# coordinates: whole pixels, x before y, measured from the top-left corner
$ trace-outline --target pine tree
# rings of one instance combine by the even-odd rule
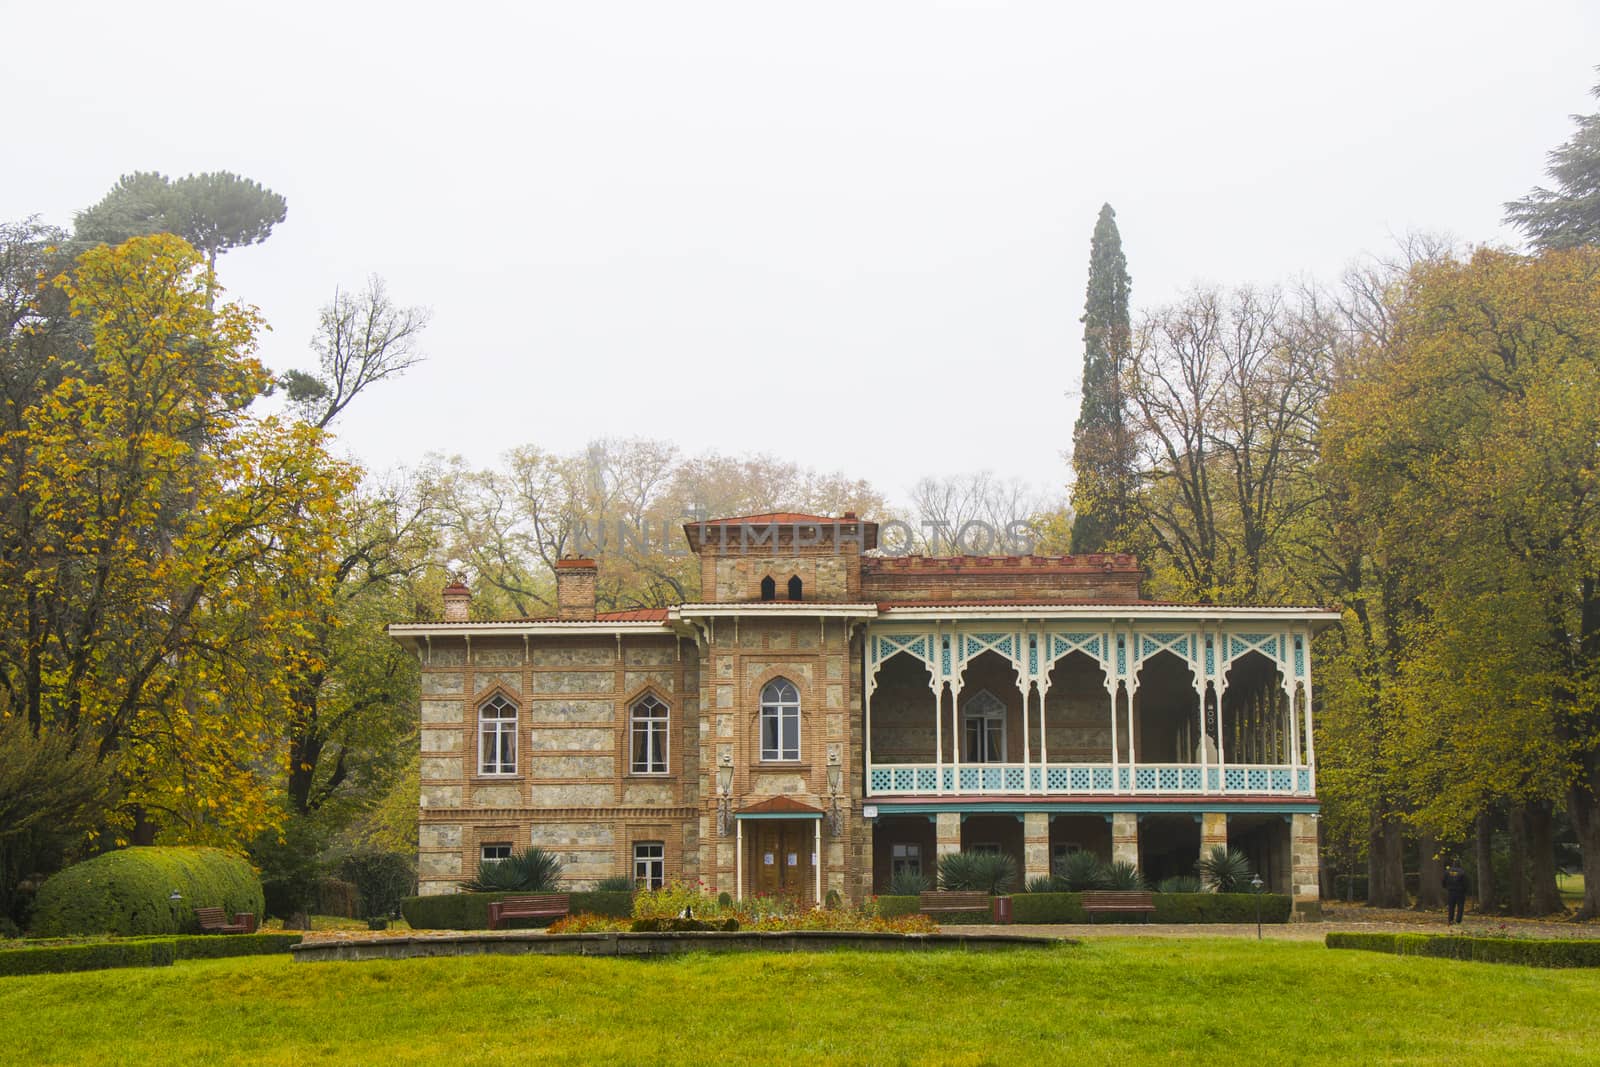
[[[1522,230],[1533,246],[1539,249],[1560,249],[1600,243],[1600,114],[1571,116],[1578,129],[1564,144],[1549,153],[1547,173],[1554,181],[1556,189],[1536,187],[1528,196],[1506,205],[1506,221]],[[1600,85],[1591,94],[1600,97]]]
[[[1072,460],[1076,477],[1072,493],[1073,523],[1070,549],[1074,553],[1105,551],[1124,529],[1132,490],[1133,466],[1120,380],[1130,355],[1131,337],[1129,305],[1131,285],[1113,208],[1107,203],[1101,208],[1092,239],[1084,318],[1084,356],[1080,410],[1074,431]]]

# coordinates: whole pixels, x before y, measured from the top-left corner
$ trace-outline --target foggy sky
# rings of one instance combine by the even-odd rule
[[[1545,153],[1568,136],[1600,63],[1600,5],[1579,2],[1286,4],[544,3],[490,8],[472,5],[43,4],[3,2],[0,83],[10,116],[0,177],[0,216],[66,224],[129,170],[237,170],[287,196],[289,216],[267,243],[223,258],[222,282],[273,324],[260,353],[272,367],[306,366],[317,307],[375,271],[399,300],[433,307],[425,364],[359,401],[337,426],[345,446],[374,468],[416,464],[429,449],[462,454],[482,465],[517,443],[568,451],[600,435],[667,437],[687,451],[763,452],[869,479],[898,499],[920,475],[987,469],[1043,487],[1063,484],[1076,400],[1088,240],[1101,202],[1115,205],[1139,308],[1170,301],[1195,281],[1267,283],[1333,275],[1362,252],[1383,253],[1406,230],[1445,231],[1465,241],[1515,244],[1500,207],[1541,180]]]

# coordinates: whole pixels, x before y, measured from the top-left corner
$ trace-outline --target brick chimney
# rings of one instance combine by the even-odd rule
[[[444,608],[444,620],[448,622],[468,622],[471,591],[458,577],[443,589],[442,593]]]
[[[558,619],[574,621],[593,621],[596,617],[597,564],[593,559],[569,555],[555,562],[555,573],[557,585]]]

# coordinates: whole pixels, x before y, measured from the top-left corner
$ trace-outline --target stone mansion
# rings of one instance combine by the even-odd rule
[[[1202,849],[1221,843],[1246,851],[1270,887],[1314,908],[1319,893],[1311,636],[1338,614],[1302,607],[1223,607],[1142,600],[1138,563],[1126,555],[931,558],[874,556],[879,526],[850,515],[771,514],[689,523],[683,531],[699,561],[704,602],[597,614],[595,560],[559,561],[557,616],[471,622],[468,590],[457,582],[444,591],[444,621],[393,624],[388,631],[421,661],[420,892],[449,893],[483,861],[535,844],[560,854],[573,888],[619,874],[657,885],[664,879],[699,880],[710,892],[860,898],[883,890],[896,872],[934,876],[939,855],[960,849],[1010,852],[1025,878],[1047,874],[1055,861],[1077,849],[1136,863],[1149,880],[1192,872]]]

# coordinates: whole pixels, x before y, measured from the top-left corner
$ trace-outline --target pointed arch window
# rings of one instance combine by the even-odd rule
[[[801,579],[797,576],[792,576],[787,583],[788,600],[793,601],[802,601],[803,585]]]
[[[514,775],[517,771],[517,706],[502,696],[496,695],[479,707],[479,775]]]
[[[793,761],[800,759],[800,700],[796,687],[786,678],[776,678],[764,686],[761,693],[760,724],[762,761]]]
[[[776,599],[776,584],[774,579],[769,575],[763,579],[760,586],[761,598],[762,601],[772,601]]]
[[[653,695],[647,694],[630,708],[631,770],[633,774],[666,774],[668,770],[668,740],[669,710],[666,704]]]
[[[964,760],[973,763],[1004,763],[1006,756],[1006,708],[1002,701],[986,690],[981,690],[964,702],[963,721],[965,747]]]

